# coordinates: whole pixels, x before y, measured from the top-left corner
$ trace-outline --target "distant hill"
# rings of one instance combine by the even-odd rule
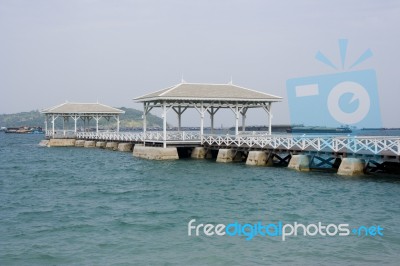
[[[125,114],[124,114],[120,116],[121,120],[120,128],[130,128],[141,127],[143,126],[143,122],[142,118],[143,112],[132,108],[128,108],[122,107],[117,109],[125,110]],[[162,127],[163,123],[163,120],[159,117],[148,113],[147,118],[147,126],[150,127]]]
[[[31,127],[37,126],[44,127],[44,122],[45,116],[37,110],[34,111],[17,113],[13,114],[0,114],[0,127],[10,127],[33,126]],[[143,124],[142,119],[142,111],[131,108],[122,107],[118,108],[126,112],[120,116],[121,121],[120,125],[121,129],[125,128],[128,129],[133,128],[142,127]],[[147,123],[148,127],[162,127],[162,120],[160,117],[150,114],[147,117]],[[112,119],[108,122],[101,119],[99,124],[100,126],[115,127],[117,123]],[[58,119],[56,122],[56,126],[58,127],[62,126],[62,119]],[[94,121],[91,121],[90,125],[92,128],[95,124]],[[71,125],[68,126],[71,128]],[[72,123],[70,120],[70,124]]]

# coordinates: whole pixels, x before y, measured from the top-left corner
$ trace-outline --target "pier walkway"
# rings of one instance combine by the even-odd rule
[[[340,153],[358,155],[400,156],[400,137],[376,136],[332,136],[298,135],[287,134],[275,135],[271,135],[261,132],[243,132],[237,135],[205,134],[201,135],[199,131],[167,131],[165,143],[170,146],[199,146],[219,148],[231,148],[243,150],[275,150],[301,152],[311,152]],[[85,140],[128,142],[136,144],[148,143],[149,145],[164,144],[164,131],[128,132],[78,132],[74,134],[63,134],[63,132],[53,135],[51,131],[47,131],[46,136],[52,138],[63,138],[67,137]]]

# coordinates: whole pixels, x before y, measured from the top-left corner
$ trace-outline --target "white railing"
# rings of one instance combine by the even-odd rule
[[[164,141],[163,132],[159,131],[149,131],[145,133],[145,138],[143,132],[98,132],[100,133],[92,132],[78,132],[75,136],[79,139],[87,139],[121,141],[132,141],[136,142],[151,141]],[[200,142],[200,132],[182,131],[167,131],[166,141],[181,141]]]
[[[331,136],[301,135],[268,135],[264,133],[260,134],[221,135],[213,134],[205,134],[201,137],[200,132],[184,131],[167,131],[166,142],[196,142],[203,145],[230,146],[269,149],[295,150],[306,151],[329,152],[382,155],[400,156],[400,137],[374,136]],[[144,136],[144,132],[78,132],[71,135],[64,135],[64,131],[59,131],[53,136],[51,131],[47,131],[46,135],[50,137],[75,137],[78,139],[89,139],[109,141],[148,142],[164,142],[163,131],[147,131]]]
[[[143,133],[122,132],[98,132],[100,133],[92,132],[77,132],[76,137],[77,135],[77,139],[86,139],[116,141],[143,141],[142,134]]]
[[[75,138],[76,136],[74,130],[58,130],[54,132],[54,135],[52,130],[48,130],[45,132],[47,137],[58,138]]]
[[[335,137],[325,136],[307,136],[285,135],[254,136],[246,135],[240,135],[236,136],[232,135],[220,135],[204,134],[200,144],[231,146],[255,148],[276,149],[292,150],[311,151],[336,152],[357,153],[355,154],[391,155],[400,156],[400,137],[372,136],[364,136],[360,137],[354,136],[339,136]]]

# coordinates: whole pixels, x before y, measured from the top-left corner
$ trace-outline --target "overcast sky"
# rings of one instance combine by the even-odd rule
[[[50,107],[66,101],[77,102],[100,102],[117,107],[142,107],[133,103],[132,98],[179,83],[182,75],[187,82],[228,83],[232,77],[235,84],[281,96],[286,100],[274,106],[274,123],[289,123],[289,115],[286,91],[286,80],[297,77],[329,74],[338,72],[315,60],[316,51],[321,51],[336,63],[340,62],[337,40],[343,38],[349,39],[348,60],[353,61],[369,47],[374,56],[358,66],[357,70],[376,69],[384,126],[399,126],[398,109],[400,94],[399,66],[400,62],[400,1],[373,1],[369,0],[351,1],[255,1],[247,0],[215,1],[164,0],[160,1],[106,0],[0,0],[0,113],[10,113]],[[233,124],[233,115],[223,111],[215,123]],[[263,113],[250,115],[249,124],[262,124]],[[191,125],[197,125],[198,121],[185,114],[184,119]]]

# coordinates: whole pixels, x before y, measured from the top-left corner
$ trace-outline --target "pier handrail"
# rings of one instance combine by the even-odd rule
[[[136,142],[143,141],[164,141],[164,136],[162,131],[149,131],[144,134],[143,132],[98,132],[100,133],[92,132],[77,132],[75,136],[79,139],[85,139],[121,141],[132,141]],[[200,133],[192,131],[167,131],[167,141],[200,141]]]
[[[223,134],[204,134],[201,136],[199,131],[166,131],[166,141],[172,143],[195,143],[212,146],[212,145],[233,147],[252,148],[280,150],[310,151],[315,152],[324,152],[347,153],[369,155],[377,155],[400,156],[400,137],[392,136],[339,136],[282,134],[278,135],[258,134],[241,134],[237,135]],[[164,141],[164,135],[162,131],[148,131],[144,134],[143,132],[77,132],[76,135],[64,135],[62,131],[57,132],[56,136],[51,136],[52,132],[48,131],[46,136],[66,138],[73,137],[80,139],[112,141],[139,142],[160,142]]]
[[[368,154],[377,155],[385,153],[387,155],[400,155],[400,137],[386,136],[324,136],[302,135],[294,135],[290,134],[284,135],[268,135],[264,136],[242,135],[228,135],[204,134],[201,140],[201,144],[213,145],[240,146],[245,146],[251,148],[282,149],[290,150],[313,151],[336,152],[342,152],[360,154]]]

